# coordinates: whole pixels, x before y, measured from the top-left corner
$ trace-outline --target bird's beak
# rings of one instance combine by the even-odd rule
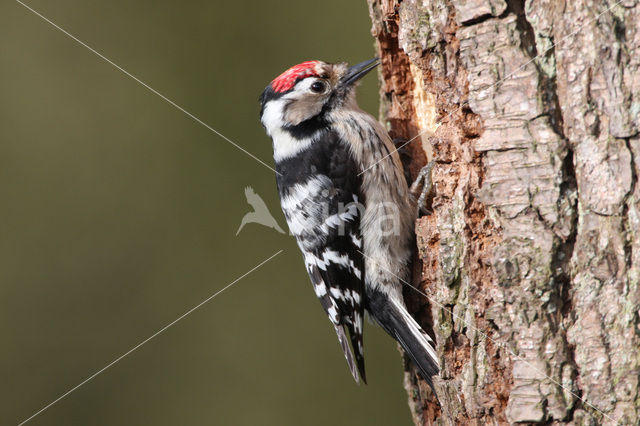
[[[375,68],[379,63],[379,58],[373,58],[375,59],[368,60],[350,67],[340,81],[340,85],[346,87],[352,85],[363,77],[369,72]]]

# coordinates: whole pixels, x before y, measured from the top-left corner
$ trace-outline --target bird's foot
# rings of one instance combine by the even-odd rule
[[[426,200],[432,189],[432,178],[431,174],[432,170],[435,165],[435,161],[432,160],[420,170],[417,177],[410,187],[410,191],[414,197],[418,196],[417,201],[417,206],[419,216],[429,213],[426,209]]]

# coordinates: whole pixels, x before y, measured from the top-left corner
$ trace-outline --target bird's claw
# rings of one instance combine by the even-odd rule
[[[432,189],[432,178],[431,174],[432,170],[435,165],[435,161],[432,160],[420,170],[417,177],[411,186],[410,190],[414,197],[420,194],[417,200],[417,205],[418,213],[422,215],[427,213],[425,209],[426,204],[426,200]],[[420,189],[422,183],[422,189]]]

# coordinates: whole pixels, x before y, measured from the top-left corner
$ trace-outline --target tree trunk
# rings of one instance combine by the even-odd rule
[[[437,399],[407,361],[405,383],[415,424],[502,424],[509,423],[584,424],[639,424],[640,332],[638,328],[640,264],[640,135],[640,2],[633,0],[584,1],[528,0],[368,0],[382,65],[381,114],[394,138],[415,139],[406,146],[413,176],[428,157],[435,159],[433,195],[428,199],[432,213],[416,221],[418,256],[414,284],[426,297],[406,286],[408,305],[436,341],[442,372],[435,380]]]

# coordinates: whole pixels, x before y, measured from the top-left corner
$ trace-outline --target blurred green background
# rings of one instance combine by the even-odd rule
[[[314,295],[293,238],[251,223],[235,236],[240,220],[249,210],[243,188],[249,185],[264,199],[283,228],[273,173],[12,0],[0,4],[0,269],[0,425],[19,423],[280,249],[283,253],[32,420],[33,425],[207,425],[390,425],[411,423],[402,384],[401,362],[394,342],[376,327],[367,325],[365,336],[369,386],[354,384],[332,329]],[[281,2],[27,0],[27,4],[271,165],[271,145],[258,121],[258,96],[266,84],[287,67],[307,59],[358,62],[374,56],[367,6],[364,1]],[[377,114],[377,82],[374,74],[366,79],[358,92],[362,108]]]

